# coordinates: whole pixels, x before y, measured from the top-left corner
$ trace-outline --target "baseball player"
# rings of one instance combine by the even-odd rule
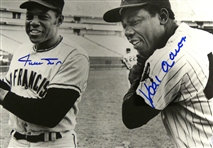
[[[165,127],[170,137],[173,141],[176,147],[183,148],[189,147],[192,148],[208,148],[212,147],[211,139],[213,131],[212,95],[213,87],[213,82],[211,68],[212,64],[213,40],[213,35],[207,32],[192,28],[183,22],[178,26],[175,21],[174,15],[169,0],[122,0],[120,7],[107,11],[103,17],[106,22],[122,22],[126,37],[142,57],[148,57],[143,59],[142,62],[133,67],[131,71],[132,73],[131,86],[124,98],[122,108],[122,115],[124,124],[130,129],[136,128],[144,125],[161,112],[161,116]]]
[[[131,68],[133,68],[131,67],[137,63],[137,59],[136,55],[132,53],[130,48],[126,48],[126,54],[123,56],[123,60],[122,60],[125,65],[129,71]]]
[[[126,72],[127,78],[129,78],[129,72],[133,66],[137,63],[137,59],[136,54],[132,53],[130,48],[126,48],[126,53],[123,57],[122,61],[125,65],[127,69]],[[128,81],[128,85],[130,88],[130,84]]]
[[[51,0],[30,0],[21,4],[19,8],[26,9],[26,15],[25,30],[31,42],[26,42],[14,53],[9,70],[3,81],[1,81],[0,98],[1,105],[10,112],[9,124],[12,129],[11,134],[11,140],[8,147],[34,147],[38,148],[42,147],[57,148],[66,147],[73,148],[77,148],[77,139],[75,131],[76,117],[79,112],[78,105],[81,99],[82,95],[86,88],[89,70],[89,60],[86,51],[78,45],[70,40],[66,40],[63,36],[58,33],[58,27],[62,24],[63,20],[62,12],[64,4],[64,0],[59,0],[55,1]]]

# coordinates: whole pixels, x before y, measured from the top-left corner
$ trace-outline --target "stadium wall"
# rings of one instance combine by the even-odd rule
[[[123,30],[121,24],[119,23],[107,23],[103,21],[102,17],[85,16],[75,15],[71,15],[67,14],[63,16],[65,17],[64,22],[61,26],[60,29],[61,32],[69,34],[72,34],[83,37],[87,35],[97,35],[104,36],[119,37],[124,38]],[[24,29],[24,19],[26,16],[24,11],[18,9],[14,9],[0,8],[0,25],[2,29],[6,30],[23,31]],[[105,57],[101,56],[102,57],[96,56],[90,56],[91,63],[91,67],[94,68],[123,68],[124,66],[121,61],[122,57],[122,55],[112,56],[108,56],[106,55]],[[205,22],[187,21],[183,21],[186,23],[195,28],[198,28],[209,31],[209,32],[213,33],[213,22]],[[126,47],[124,45],[123,49],[124,51]],[[3,70],[4,72],[6,68],[4,66]],[[180,20],[179,23],[181,22]],[[115,49],[110,49],[113,50]]]

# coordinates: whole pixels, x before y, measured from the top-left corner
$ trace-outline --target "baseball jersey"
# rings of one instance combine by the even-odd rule
[[[137,63],[137,59],[136,54],[132,53],[127,53],[127,54],[123,56],[123,62],[124,62],[126,67],[128,68],[126,69],[131,69],[133,66],[134,65]]]
[[[17,95],[22,97],[40,99],[44,98],[49,88],[59,88],[76,90],[80,95],[72,108],[68,112],[58,125],[53,128],[50,128],[26,122],[18,117],[11,113],[9,117],[9,124],[11,128],[23,134],[34,133],[50,132],[52,131],[57,132],[61,132],[75,129],[76,121],[76,117],[79,111],[78,106],[79,101],[81,100],[82,94],[86,89],[89,70],[89,59],[87,54],[85,50],[75,43],[69,40],[62,38],[61,42],[55,47],[49,50],[36,52],[32,43],[25,43],[14,53],[9,70],[6,76],[4,81],[11,87],[11,91]],[[72,99],[72,96],[69,97]]]
[[[207,148],[212,146],[211,143],[211,138],[213,134],[213,126],[212,99],[208,100],[205,96],[204,91],[209,75],[209,63],[207,55],[213,51],[213,35],[201,30],[191,28],[183,22],[177,29],[173,36],[172,35],[163,49],[157,49],[149,58],[146,62],[145,68],[142,75],[141,81],[136,91],[145,101],[149,105],[153,108],[161,110],[161,116],[165,127],[169,135],[173,140],[176,146],[181,148],[188,147],[198,148],[203,147]]]

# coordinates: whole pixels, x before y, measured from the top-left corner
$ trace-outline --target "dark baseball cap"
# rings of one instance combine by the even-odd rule
[[[20,5],[20,8],[25,9],[29,8],[31,6],[36,3],[51,9],[59,10],[61,13],[63,10],[64,4],[64,0],[29,0],[25,2]]]
[[[112,9],[108,11],[103,15],[103,19],[107,22],[120,22],[121,20],[121,10],[124,8],[135,7],[142,6],[148,4],[153,4],[157,5],[162,8],[167,8],[171,9],[171,5],[169,1],[170,0],[121,0],[121,2],[120,7]]]

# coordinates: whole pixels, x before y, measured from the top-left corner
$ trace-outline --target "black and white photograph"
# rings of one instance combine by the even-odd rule
[[[0,148],[213,148],[213,143],[213,0],[0,0]]]

